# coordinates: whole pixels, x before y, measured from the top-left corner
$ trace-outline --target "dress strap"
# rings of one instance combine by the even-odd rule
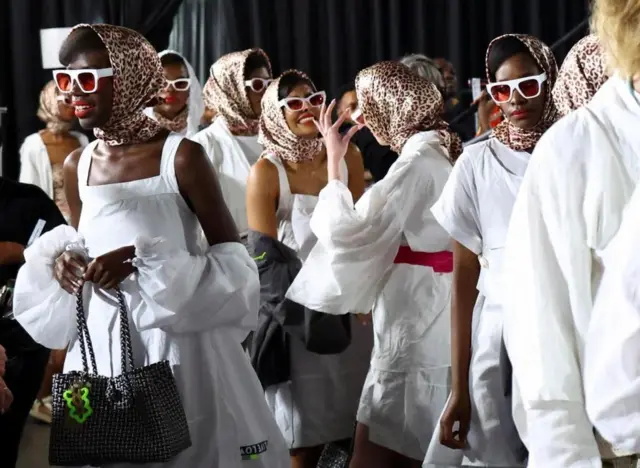
[[[180,134],[172,132],[166,138],[162,151],[160,173],[162,177],[169,185],[169,186],[174,193],[179,193],[179,188],[175,170],[175,158],[178,149],[184,137]]]
[[[293,200],[285,168],[281,160],[275,155],[267,153],[263,156],[275,165],[278,171],[279,181],[279,200],[277,209],[277,213],[280,214],[285,215],[290,212],[292,208]]]
[[[340,162],[340,176],[341,180],[344,184],[348,186],[348,168],[346,162],[343,157]]]
[[[88,186],[88,179],[91,166],[92,155],[96,147],[100,140],[95,140],[85,146],[81,154],[78,164],[77,172],[78,182],[78,187],[81,188]]]

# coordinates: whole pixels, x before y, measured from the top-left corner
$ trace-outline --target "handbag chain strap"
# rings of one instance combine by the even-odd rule
[[[78,337],[81,350],[81,355],[83,368],[83,372],[88,375],[92,372],[97,376],[98,372],[95,355],[86,319],[83,302],[83,288],[81,288],[76,295],[76,321]],[[121,374],[134,369],[134,365],[128,314],[125,300],[122,292],[119,287],[115,287],[115,291],[118,302],[120,323],[121,363]],[[89,358],[91,362],[92,369],[90,370],[87,355],[87,349],[89,354]]]

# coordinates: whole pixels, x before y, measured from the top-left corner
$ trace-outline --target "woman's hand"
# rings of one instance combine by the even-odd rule
[[[135,250],[134,246],[127,246],[112,251],[98,257],[89,263],[83,276],[84,281],[91,282],[99,286],[104,289],[112,289],[117,286],[136,270],[131,261],[135,255]]]
[[[359,125],[355,125],[348,130],[343,136],[339,130],[341,126],[345,121],[349,113],[349,109],[345,110],[335,123],[332,123],[331,115],[337,101],[333,100],[328,107],[322,106],[319,118],[315,123],[324,140],[324,143],[327,151],[328,169],[328,176],[329,180],[336,180],[340,178],[339,169],[339,164],[346,154],[350,141],[355,134],[362,127]]]
[[[452,449],[462,449],[466,448],[467,441],[466,439],[469,429],[471,417],[471,405],[469,391],[453,391],[448,401],[447,406],[440,421],[440,443]],[[454,428],[456,421],[458,424],[458,430],[454,432]]]
[[[54,277],[63,289],[70,294],[75,295],[84,283],[83,276],[86,270],[87,262],[83,255],[77,252],[67,251],[62,254],[56,259],[54,267]]]
[[[8,359],[6,353],[5,349],[1,346],[0,347],[0,377],[3,377],[6,371],[6,364]]]
[[[2,377],[0,377],[0,414],[5,413],[9,408],[13,400],[13,396],[12,393],[7,386]]]

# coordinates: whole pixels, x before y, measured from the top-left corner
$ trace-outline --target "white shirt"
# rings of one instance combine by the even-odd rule
[[[513,210],[504,259],[505,343],[513,364],[514,376],[521,393],[524,411],[513,413],[519,428],[526,428],[523,437],[530,451],[529,468],[560,467],[601,467],[601,458],[613,458],[611,447],[597,441],[586,412],[583,394],[582,373],[585,339],[603,266],[603,253],[619,227],[623,211],[640,177],[640,159],[636,153],[640,147],[640,109],[626,82],[613,77],[600,90],[589,104],[564,118],[546,132],[536,147]]]
[[[190,138],[203,146],[217,173],[226,203],[241,235],[245,234],[248,230],[248,222],[246,212],[246,184],[252,166],[258,159],[263,149],[257,142],[257,136],[250,136],[240,137],[232,135],[222,119],[217,118],[211,125]]]
[[[584,380],[587,411],[596,428],[607,440],[626,451],[640,454],[640,252],[637,247],[640,236],[640,190],[637,189],[626,210],[624,218],[619,230],[606,252],[604,259],[606,268],[593,310],[586,342]]]
[[[50,159],[44,142],[39,132],[37,132],[28,136],[24,141],[20,149],[21,168],[19,180],[21,182],[35,185],[42,189],[52,200],[54,196],[53,189],[53,177]],[[79,132],[71,131],[70,134],[76,137],[81,147],[85,147],[88,143],[88,138],[83,134]]]

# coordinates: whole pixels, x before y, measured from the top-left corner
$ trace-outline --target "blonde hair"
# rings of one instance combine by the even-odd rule
[[[605,50],[609,67],[618,72],[625,78],[632,78],[640,73],[640,0],[594,0],[591,24],[592,29],[598,36]]]

